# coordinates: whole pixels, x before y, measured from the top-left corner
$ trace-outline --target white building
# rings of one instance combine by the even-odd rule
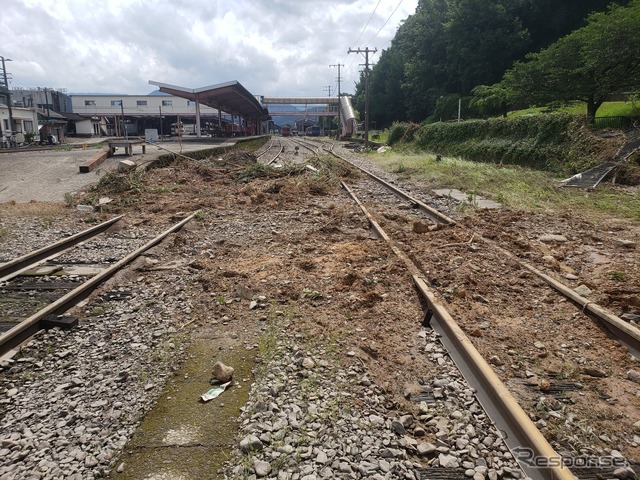
[[[10,125],[9,112],[8,105],[0,104],[0,129],[2,133],[0,143],[2,147],[8,147],[12,143],[21,144],[25,142],[25,134],[34,133],[33,141],[40,141],[39,135],[38,116],[35,108],[12,107],[12,115],[13,125]]]
[[[122,135],[124,126],[128,135],[138,135],[147,128],[157,129],[160,134],[169,135],[171,131],[171,125],[176,123],[195,124],[196,112],[196,103],[187,99],[157,92],[147,95],[93,94],[71,94],[73,113],[85,117],[86,121],[76,121],[76,135],[83,136]],[[218,120],[218,110],[200,104],[200,115],[205,121],[211,123]]]

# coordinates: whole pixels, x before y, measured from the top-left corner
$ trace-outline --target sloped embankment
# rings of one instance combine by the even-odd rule
[[[504,119],[475,120],[453,123],[439,123],[418,125],[404,124],[393,124],[389,138],[390,144],[401,142],[423,151],[451,156],[458,156],[472,161],[518,165],[561,174],[573,174],[612,158],[623,141],[623,138],[605,138],[595,135],[582,118],[567,114],[550,114]]]

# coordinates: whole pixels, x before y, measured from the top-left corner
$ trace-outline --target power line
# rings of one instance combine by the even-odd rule
[[[393,16],[398,9],[400,7],[404,0],[400,0],[397,6],[396,7],[384,23],[376,33],[365,45],[366,46],[370,44],[377,36],[382,30]]]
[[[366,23],[360,34],[356,40],[353,44],[357,44],[360,39],[366,30],[372,18],[376,12],[382,0],[378,0],[377,4]],[[348,72],[350,70],[353,63],[353,60],[347,69]],[[344,63],[346,61],[348,54],[348,52],[343,60]]]
[[[365,45],[366,48],[378,35],[397,11],[402,4],[404,0],[400,0],[395,8],[380,28],[376,33]],[[346,72],[350,72],[352,67],[355,60],[352,60],[346,70]],[[378,4],[371,15],[367,23],[367,27],[373,15],[377,9],[380,2],[379,0]],[[384,44],[385,46],[392,41],[390,40]],[[363,31],[358,38],[360,38],[364,32],[364,28]]]
[[[376,6],[371,14],[364,27],[359,36],[354,43],[356,45],[366,30],[373,16],[377,10],[381,2],[381,0],[378,0],[378,2]]]

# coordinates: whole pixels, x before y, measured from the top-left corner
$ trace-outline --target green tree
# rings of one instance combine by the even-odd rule
[[[379,60],[370,73],[370,119],[381,125],[388,125],[394,121],[422,121],[428,117],[439,118],[435,111],[441,98],[457,94],[465,99],[477,85],[491,85],[501,80],[505,72],[517,60],[523,60],[528,52],[537,51],[548,46],[559,38],[584,25],[589,12],[605,10],[610,0],[419,0],[416,12],[401,25],[390,47],[382,52]],[[475,95],[471,105],[489,108],[489,103],[498,99],[493,94],[488,97]],[[356,87],[360,110],[364,110],[364,85],[362,81]],[[615,0],[614,3],[626,4],[629,0]]]
[[[591,15],[586,26],[574,31],[541,51],[528,55],[526,62],[516,62],[511,70],[506,73],[501,83],[514,101],[537,105],[558,101],[580,100],[587,102],[587,116],[592,122],[598,109],[609,94],[638,90],[640,86],[640,6],[640,0],[632,0],[627,7],[611,6],[608,12],[596,13]]]
[[[494,85],[479,85],[472,90],[472,97],[470,101],[470,106],[479,113],[484,116],[492,116],[501,115],[506,117],[511,103],[510,102],[509,92],[499,84]]]

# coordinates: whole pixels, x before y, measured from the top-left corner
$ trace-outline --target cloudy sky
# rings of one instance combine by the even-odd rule
[[[378,53],[369,58],[375,63],[382,49],[388,48],[398,26],[415,11],[418,0],[66,0],[2,0],[0,11],[0,55],[13,60],[6,65],[11,87],[40,87],[65,88],[70,93],[106,93],[145,94],[155,89],[148,80],[194,88],[237,80],[253,94],[269,96],[324,96],[335,93],[337,86],[337,68],[328,65],[341,64],[341,91],[352,94],[365,56],[348,52],[349,48],[378,48]]]

